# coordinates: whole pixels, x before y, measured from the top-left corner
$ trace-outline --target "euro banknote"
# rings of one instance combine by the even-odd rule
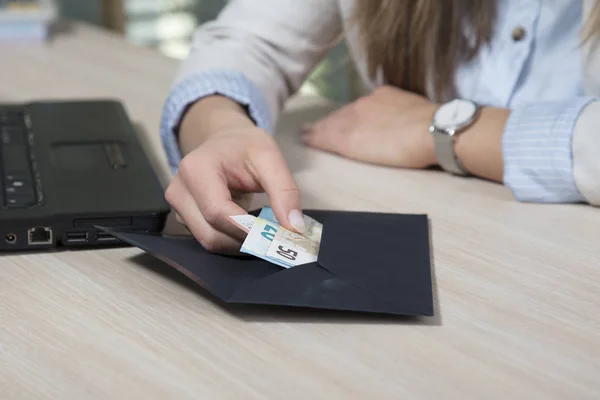
[[[272,243],[273,239],[279,228],[279,225],[271,222],[262,218],[258,217],[254,221],[244,241],[240,250],[243,253],[249,254],[266,260],[285,268],[291,268],[292,264],[282,259],[275,257],[271,257],[267,254]]]
[[[305,231],[303,235],[312,241],[320,243],[322,234],[322,224],[307,215],[303,214],[303,216],[305,227]],[[259,216],[274,223],[279,224],[279,221],[277,220],[271,207],[266,206],[262,208]]]
[[[231,216],[230,219],[233,223],[235,225],[239,228],[247,233],[249,233],[253,225],[256,220],[256,217],[252,215],[249,214],[245,215]]]
[[[267,256],[269,259],[291,263],[295,266],[317,261],[319,248],[319,243],[311,240],[304,236],[280,227],[275,235],[271,244],[267,252]]]
[[[322,229],[322,224],[315,220],[305,215],[305,236],[281,227],[270,207],[264,207],[257,218],[251,215],[235,216],[230,217],[231,221],[239,228],[248,233],[240,251],[261,258],[278,265],[287,268],[317,261]]]
[[[268,259],[291,263],[295,266],[316,261],[318,257],[318,253],[322,232],[322,224],[307,215],[303,215],[305,229],[303,234],[299,234],[291,231],[280,226],[278,221],[271,207],[267,206],[261,210],[260,217],[270,221],[278,226],[277,232],[267,253]]]

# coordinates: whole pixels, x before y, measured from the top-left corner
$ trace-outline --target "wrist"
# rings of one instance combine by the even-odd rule
[[[474,175],[497,182],[501,182],[503,177],[503,168],[502,137],[507,120],[511,110],[501,108],[489,107],[482,107],[478,119],[468,128],[456,137],[454,148],[456,156],[461,162],[465,169]]]
[[[209,138],[222,132],[237,129],[243,130],[256,126],[242,106],[231,99],[218,95],[210,95],[192,104],[185,113],[181,121],[178,138],[182,152],[186,154],[197,148]]]
[[[426,168],[438,165],[438,162],[435,147],[435,140],[432,134],[428,130],[427,134],[421,136],[423,139],[422,147],[424,150],[424,163]],[[436,111],[441,106],[438,104],[432,103],[429,108],[429,112],[427,113],[428,121],[432,121]]]

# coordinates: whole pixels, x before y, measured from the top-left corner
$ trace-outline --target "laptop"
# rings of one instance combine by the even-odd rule
[[[9,251],[85,246],[117,245],[117,239],[99,230],[98,226],[121,227],[144,232],[157,232],[163,229],[169,207],[164,198],[163,189],[137,137],[134,126],[121,103],[113,100],[76,100],[72,101],[42,101],[23,104],[0,104],[0,250]]]

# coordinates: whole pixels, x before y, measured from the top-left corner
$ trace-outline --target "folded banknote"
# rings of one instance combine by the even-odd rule
[[[264,207],[258,217],[248,215],[230,216],[231,221],[239,228],[248,233],[243,243],[240,251],[266,260],[282,267],[287,268],[317,261],[322,231],[322,224],[304,214],[305,228],[304,234],[293,232],[281,226],[270,207]]]

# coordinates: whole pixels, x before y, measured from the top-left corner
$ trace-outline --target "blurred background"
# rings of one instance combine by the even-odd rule
[[[228,0],[57,0],[61,15],[69,19],[81,21],[111,29],[122,34],[132,43],[157,49],[166,56],[183,60],[188,54],[194,30],[200,24],[216,17]],[[343,103],[356,96],[356,91],[352,82],[356,82],[354,73],[347,56],[345,44],[343,43],[332,50],[325,59],[312,73],[302,88],[302,92],[322,95],[336,102]]]

